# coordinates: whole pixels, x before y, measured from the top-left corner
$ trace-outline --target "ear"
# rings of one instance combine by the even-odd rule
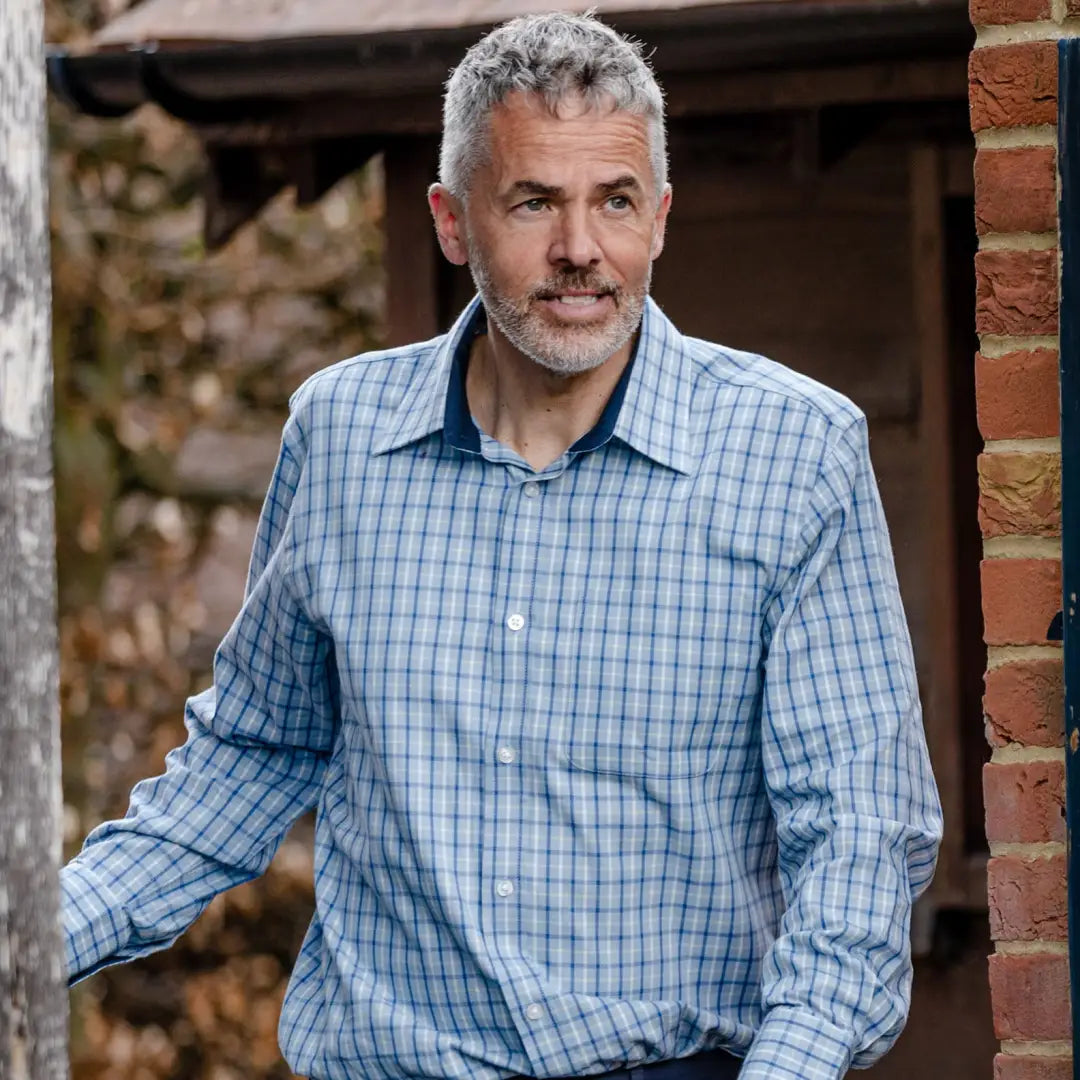
[[[673,192],[670,184],[666,184],[654,220],[654,231],[651,255],[651,259],[655,260],[663,250],[666,232],[666,224],[671,205]]]
[[[434,220],[437,235],[441,250],[446,258],[455,265],[464,265],[468,263],[467,247],[465,241],[463,207],[460,201],[442,184],[435,183],[428,189],[428,201]]]

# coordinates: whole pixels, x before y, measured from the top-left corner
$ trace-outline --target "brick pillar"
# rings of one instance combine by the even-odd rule
[[[987,836],[990,844],[989,885],[990,921],[995,950],[989,961],[995,1030],[1003,1045],[995,1061],[996,1080],[1065,1080],[1072,1076],[1066,926],[1062,657],[1059,643],[1047,641],[1048,627],[1061,605],[1061,517],[1058,385],[1058,243],[1056,151],[1057,38],[1080,29],[1080,0],[971,0],[971,17],[978,33],[970,64],[971,121],[976,140],[977,316],[980,350],[975,360],[979,423],[986,447],[980,458],[980,520],[984,539],[983,608],[988,657],[984,708],[992,758],[984,773]]]

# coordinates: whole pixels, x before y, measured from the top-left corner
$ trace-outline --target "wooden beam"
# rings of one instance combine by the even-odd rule
[[[806,109],[824,105],[887,102],[967,100],[966,58],[939,59],[868,63],[821,69],[719,73],[703,72],[670,76],[665,79],[668,113],[670,117],[791,109]]]
[[[270,118],[222,123],[202,123],[192,126],[205,142],[226,145],[288,145],[313,139],[359,136],[387,139],[420,135],[438,136],[441,129],[441,104],[439,93],[429,92],[385,97],[360,97],[344,94],[312,101],[308,100],[296,102],[280,115]]]
[[[384,156],[385,184],[385,246],[384,263],[387,279],[387,344],[391,346],[425,340],[439,333],[438,310],[438,260],[442,258],[438,248],[431,216],[426,203],[426,190],[436,177],[437,143],[428,136],[394,139],[388,144]]]
[[[809,69],[785,69],[768,71],[671,73],[663,75],[669,117],[675,118],[795,109],[804,110],[827,105],[885,102],[967,101],[966,58],[916,60],[867,63]],[[440,133],[441,123],[440,94],[432,89],[368,97],[343,92],[340,97],[298,101],[277,117],[231,123],[200,123],[195,127],[205,141],[226,144],[279,144],[348,135],[384,137]]]
[[[950,357],[946,273],[944,206],[947,165],[943,152],[935,145],[918,145],[909,154],[913,301],[919,354],[920,386],[920,441],[923,494],[924,580],[927,632],[924,639],[929,661],[929,685],[923,688],[924,720],[929,749],[943,805],[945,829],[932,896],[938,906],[963,906],[969,893],[967,864],[964,855],[963,755],[960,728],[962,704],[960,666],[956,509],[953,496],[952,386]]]

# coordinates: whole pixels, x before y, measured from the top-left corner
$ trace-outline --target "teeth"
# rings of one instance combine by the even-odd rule
[[[598,303],[599,297],[595,295],[587,295],[585,296],[560,296],[558,299],[560,303],[578,306],[585,306]]]

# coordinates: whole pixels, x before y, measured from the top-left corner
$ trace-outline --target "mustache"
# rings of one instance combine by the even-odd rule
[[[621,290],[616,282],[593,272],[573,272],[552,277],[534,287],[529,294],[528,300],[552,300],[569,291],[591,292],[611,296],[617,301],[621,295]]]

